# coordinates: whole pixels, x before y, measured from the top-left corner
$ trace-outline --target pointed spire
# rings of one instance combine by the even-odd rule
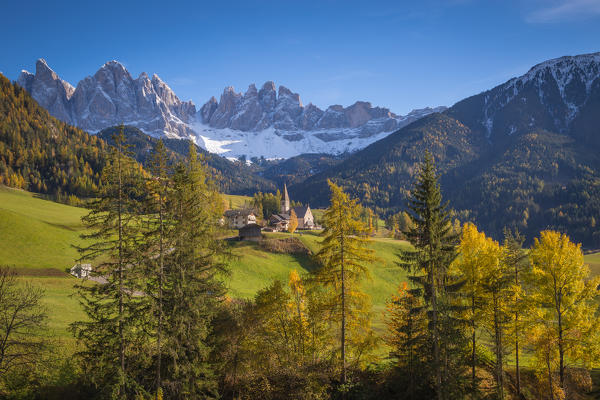
[[[284,183],[284,192],[283,197],[281,203],[281,212],[286,214],[289,213],[290,209],[290,201],[286,183]]]

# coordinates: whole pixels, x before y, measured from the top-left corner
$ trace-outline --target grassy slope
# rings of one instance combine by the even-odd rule
[[[80,242],[79,235],[82,230],[80,219],[86,210],[40,199],[27,192],[0,187],[0,264],[15,267],[21,275],[35,285],[42,286],[46,291],[45,303],[50,311],[49,326],[55,336],[68,337],[67,325],[83,316],[75,297],[70,297],[74,292],[73,285],[78,281],[65,272],[75,261],[78,252],[70,245]],[[226,278],[231,296],[248,298],[277,278],[287,283],[290,270],[296,269],[300,272],[308,272],[314,265],[308,256],[267,253],[251,242],[233,242],[230,247],[234,256],[230,264],[231,275]],[[363,287],[372,297],[377,319],[379,321],[387,297],[394,292],[399,282],[404,279],[404,273],[393,265],[394,255],[402,244],[388,239],[376,239],[372,245],[380,260],[371,266],[372,280],[366,281]],[[318,251],[320,238],[313,232],[297,235],[314,252]],[[234,207],[242,206],[249,198],[242,196],[226,196],[227,203],[231,198]],[[269,236],[289,236],[284,233]]]
[[[0,264],[14,267],[22,277],[18,278],[45,289],[44,304],[49,312],[48,328],[52,337],[66,338],[67,342],[72,342],[68,329],[69,324],[84,317],[76,298],[70,295],[75,294],[74,285],[78,281],[66,273],[65,269],[72,266],[78,254],[71,245],[78,242],[81,230],[80,217],[84,214],[85,210],[36,198],[33,194],[0,186]]]
[[[71,267],[77,257],[77,251],[71,246],[80,241],[79,237],[82,227],[79,219],[86,211],[80,208],[72,207],[37,198],[33,194],[0,186],[0,264],[13,266],[20,269],[24,268],[45,269],[51,268],[61,271]]]
[[[224,197],[225,205],[228,208],[230,204],[233,209],[240,208],[244,206],[246,204],[251,204],[252,200],[252,197],[247,196],[235,195],[224,194],[223,197]]]
[[[597,253],[589,254],[584,257],[586,263],[588,263],[590,267],[591,273],[593,275],[600,275],[600,252]]]
[[[45,303],[50,312],[49,325],[52,336],[70,338],[68,324],[84,317],[78,305],[73,286],[78,281],[66,273],[65,269],[72,265],[77,255],[71,244],[79,241],[79,234],[82,228],[79,219],[85,210],[55,203],[37,198],[31,193],[0,187],[0,264],[14,266],[30,283],[43,287],[46,292]],[[254,242],[232,242],[231,249],[234,256],[230,266],[231,275],[226,278],[231,296],[249,298],[276,278],[286,282],[292,268],[305,273],[315,266],[308,257],[263,252]],[[379,260],[369,267],[372,279],[364,282],[364,289],[372,298],[376,330],[382,331],[382,315],[386,299],[395,292],[399,283],[406,279],[406,274],[395,265],[396,255],[406,243],[384,238],[375,238],[371,244]],[[313,252],[318,251],[320,239],[315,231],[294,234]],[[590,265],[593,274],[600,274],[600,253],[586,255],[585,259]],[[242,196],[232,196],[232,203],[238,206],[248,199]],[[288,237],[288,233],[270,233],[268,237]]]

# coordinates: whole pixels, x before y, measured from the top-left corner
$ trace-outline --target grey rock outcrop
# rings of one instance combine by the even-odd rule
[[[75,89],[67,82],[60,79],[56,73],[49,67],[44,59],[39,59],[36,63],[36,71],[35,75],[25,71],[22,72],[18,79],[17,83],[28,91],[32,96],[41,106],[45,108],[54,116],[63,121],[70,122],[70,111],[69,102],[74,93]]]
[[[430,113],[444,111],[445,107],[416,110],[405,116],[396,115],[386,108],[374,107],[369,102],[359,101],[346,108],[340,105],[329,106],[325,111],[310,103],[306,106],[303,105],[298,94],[281,85],[277,90],[273,81],[267,81],[258,92],[252,83],[245,93],[236,93],[232,87],[226,87],[219,102],[213,97],[203,105],[197,115],[197,120],[210,128],[222,129],[227,128],[244,132],[257,132],[273,127],[281,137],[293,137],[296,141],[300,135],[314,131],[325,141],[371,136],[383,132],[391,132]],[[331,130],[344,130],[344,132],[322,132]]]
[[[179,99],[167,84],[155,74],[151,80],[145,72],[135,80],[122,64],[116,61],[107,62],[92,76],[88,76],[79,82],[76,88],[59,78],[57,74],[49,68],[45,61],[41,59],[36,63],[36,75],[23,71],[17,82],[28,91],[35,100],[57,118],[91,132],[96,132],[107,127],[123,123],[137,127],[147,133],[155,136],[188,137],[193,133],[188,124],[195,120],[196,108],[192,102],[184,102]]]

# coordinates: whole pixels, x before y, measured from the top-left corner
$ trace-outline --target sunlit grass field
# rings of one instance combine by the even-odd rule
[[[79,281],[66,272],[76,261],[78,254],[73,245],[81,243],[80,234],[84,231],[80,219],[86,213],[85,209],[60,204],[42,199],[29,192],[0,187],[0,265],[7,265],[14,268],[20,275],[19,279],[41,287],[45,290],[44,302],[49,312],[48,326],[52,336],[70,338],[69,324],[84,317],[77,300],[74,286]],[[241,242],[233,241],[230,245],[232,257],[229,263],[230,274],[223,278],[229,289],[229,296],[250,298],[277,278],[287,284],[290,271],[295,269],[300,273],[307,273],[316,266],[309,255],[274,254],[263,250],[255,242]],[[387,299],[396,289],[399,283],[405,279],[405,273],[395,265],[395,255],[406,243],[377,237],[371,244],[376,253],[377,261],[369,266],[371,278],[364,282],[364,290],[371,296],[377,325],[381,326],[381,316]],[[314,254],[320,248],[318,232],[298,232],[294,236],[299,238]],[[251,198],[243,196],[225,196],[225,202],[231,199],[233,207],[240,207]],[[289,237],[289,233],[271,233],[267,237]]]
[[[74,343],[68,328],[71,323],[85,317],[79,306],[74,286],[79,281],[66,272],[75,262],[78,252],[71,246],[81,242],[79,235],[84,231],[79,218],[86,213],[85,209],[64,205],[41,199],[30,193],[0,186],[0,265],[13,266],[20,275],[19,279],[43,288],[45,292],[44,303],[48,310],[49,336],[64,339],[67,344]],[[309,255],[277,254],[265,251],[255,242],[230,241],[229,244],[232,256],[229,265],[230,274],[223,278],[229,290],[229,296],[239,298],[250,298],[277,278],[287,284],[290,271],[296,269],[300,274],[307,273],[316,266]],[[384,330],[383,314],[386,300],[397,291],[398,285],[407,280],[406,273],[396,265],[398,252],[409,245],[405,242],[376,236],[369,245],[375,252],[376,260],[368,266],[370,278],[363,282],[363,289],[370,296],[373,307],[373,320],[376,331],[381,334]],[[299,231],[294,234],[313,254],[319,250],[321,239],[316,231]],[[585,259],[594,275],[600,274],[600,253],[586,255]],[[240,207],[251,198],[243,196],[226,196],[225,201],[232,200],[233,207]],[[291,237],[289,233],[266,233],[267,238]]]

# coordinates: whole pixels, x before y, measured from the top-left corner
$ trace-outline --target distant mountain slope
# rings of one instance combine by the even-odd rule
[[[463,100],[441,114],[434,114],[420,120],[359,151],[337,166],[289,188],[292,197],[316,207],[327,203],[326,179],[332,179],[341,184],[365,204],[385,214],[405,209],[408,192],[413,183],[417,166],[426,148],[433,153],[442,178],[442,188],[446,197],[464,220],[473,220],[498,239],[504,226],[516,227],[531,237],[542,229],[551,228],[564,230],[589,247],[600,247],[600,232],[597,227],[600,212],[600,53],[548,60],[534,67],[526,74],[490,90]]]
[[[488,145],[480,134],[475,133],[457,120],[442,114],[437,113],[428,116],[400,130],[352,155],[341,163],[290,188],[291,196],[303,202],[308,202],[315,207],[325,207],[329,199],[329,191],[326,183],[327,179],[334,179],[360,199],[365,204],[376,208],[378,212],[385,212],[401,208],[411,188],[416,166],[422,158],[424,149],[428,148],[436,157],[438,170],[447,173],[476,161]]]
[[[600,53],[575,56],[568,56],[546,61],[533,67],[523,76],[514,78],[499,86],[459,102],[448,110],[447,114],[462,121],[473,129],[482,132],[494,143],[509,141],[511,137],[537,129],[542,129],[553,132],[568,134],[593,144],[600,144],[600,136],[596,127],[600,124]]]
[[[235,194],[251,195],[259,191],[267,192],[277,190],[272,181],[258,176],[253,169],[241,162],[233,162],[208,152],[196,146],[197,151],[204,156],[205,161],[216,177],[220,188],[224,193]],[[125,126],[124,133],[127,143],[131,146],[130,150],[135,154],[135,158],[144,166],[148,165],[152,151],[158,139],[147,135],[135,127]],[[188,154],[190,141],[177,139],[163,138],[169,159],[173,164],[179,161],[183,161]],[[112,137],[119,132],[119,127],[112,127],[100,131],[97,136],[110,144],[113,142]]]
[[[0,184],[36,192],[54,195],[65,194],[72,194],[85,197],[93,194],[97,188],[100,172],[104,164],[105,143],[98,138],[54,118],[42,107],[21,87],[13,84],[0,74]],[[59,83],[54,89],[69,89]]]

